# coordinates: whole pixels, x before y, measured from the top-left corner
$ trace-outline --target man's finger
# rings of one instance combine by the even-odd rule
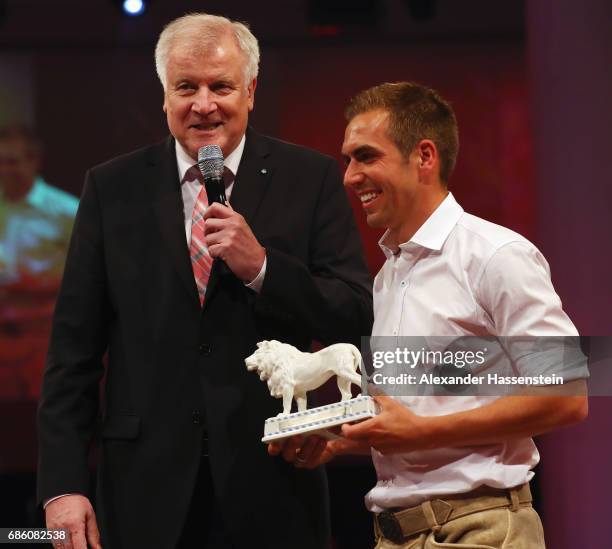
[[[95,514],[92,513],[87,516],[86,529],[87,541],[92,549],[102,549],[100,541],[100,536],[96,521]]]
[[[296,454],[298,450],[301,446],[303,440],[301,436],[297,435],[289,438],[286,442],[282,452],[282,455],[285,460],[292,463],[296,460]]]
[[[310,469],[320,465],[326,462],[332,457],[333,453],[330,452],[329,442],[325,439],[321,439],[317,437],[317,439],[308,457],[303,465],[304,468]],[[323,460],[323,455],[327,452],[329,452],[329,457],[326,456]]]
[[[358,442],[344,438],[338,438],[328,442],[328,447],[331,453],[335,455],[346,453],[352,453],[357,448],[362,446],[362,444]]]
[[[204,226],[204,233],[207,237],[226,228],[228,223],[226,218],[210,218],[205,221]]]
[[[395,404],[397,404],[397,401],[391,397],[390,397],[386,395],[378,395],[372,397],[376,403],[380,406],[381,410],[387,409]]]
[[[306,438],[305,442],[297,453],[295,463],[297,467],[304,467],[311,459],[312,452],[316,450],[319,440],[319,436],[313,435]]]
[[[88,549],[87,544],[85,532],[84,525],[82,525],[77,529],[71,530],[70,532],[72,547],[72,549]],[[71,546],[65,545],[66,548],[69,548]]]
[[[227,238],[227,232],[223,232],[223,231],[219,229],[217,230],[205,230],[205,242],[206,246],[210,248],[210,247],[220,243],[222,239]]]
[[[284,440],[279,440],[281,441],[272,442],[268,444],[268,451],[269,455],[273,456],[277,456],[281,453],[284,446]]]
[[[367,440],[371,435],[371,431],[377,424],[376,418],[371,418],[355,424],[344,424],[342,427],[342,434],[345,438],[353,440]]]
[[[69,531],[67,531],[67,535],[66,539],[59,541],[54,541],[52,545],[54,549],[73,549],[73,546],[70,539],[71,535]]]
[[[209,205],[206,210],[203,217],[204,219],[215,218],[226,218],[234,215],[234,211],[229,207],[216,202]]]
[[[219,244],[208,245],[208,252],[212,259],[216,259],[218,258],[225,261],[226,259],[225,255],[227,250],[223,245]]]

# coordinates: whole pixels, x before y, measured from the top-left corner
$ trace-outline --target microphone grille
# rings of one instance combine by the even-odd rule
[[[224,165],[224,158],[221,149],[218,145],[207,145],[200,148],[198,152],[198,166],[205,179],[210,178],[220,179],[223,177]]]

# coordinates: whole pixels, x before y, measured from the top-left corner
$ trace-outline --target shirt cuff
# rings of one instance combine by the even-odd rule
[[[52,502],[60,498],[71,495],[78,495],[74,493],[65,493],[67,494],[63,494],[50,498],[43,503],[43,509],[47,509],[45,508]]]
[[[267,256],[265,256],[264,261],[260,270],[257,276],[250,282],[245,284],[245,286],[253,290],[257,293],[260,293],[262,287],[266,272],[267,260]]]

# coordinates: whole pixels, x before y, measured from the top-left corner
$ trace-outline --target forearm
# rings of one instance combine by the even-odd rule
[[[588,405],[587,398],[580,393],[586,387],[582,380],[573,383],[572,393],[549,395],[557,390],[546,388],[531,390],[531,394],[503,397],[479,408],[438,416],[418,416],[396,399],[386,396],[374,397],[382,410],[377,416],[354,425],[344,425],[341,432],[347,439],[363,442],[383,453],[409,452],[417,450],[498,444],[513,439],[529,437],[580,421],[586,417]]]
[[[517,395],[504,397],[480,408],[442,416],[423,418],[427,435],[427,446],[431,448],[468,446],[500,443],[510,439],[530,437],[581,421],[586,417],[588,410],[588,401],[586,396]]]

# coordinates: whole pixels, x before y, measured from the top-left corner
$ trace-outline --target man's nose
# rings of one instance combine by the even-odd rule
[[[192,106],[192,110],[200,114],[207,115],[212,113],[217,110],[217,105],[216,100],[213,94],[206,88],[202,88],[197,94],[194,99]]]
[[[344,187],[350,188],[355,185],[361,183],[363,180],[363,175],[360,171],[355,168],[353,161],[351,161],[347,166],[344,175]]]

